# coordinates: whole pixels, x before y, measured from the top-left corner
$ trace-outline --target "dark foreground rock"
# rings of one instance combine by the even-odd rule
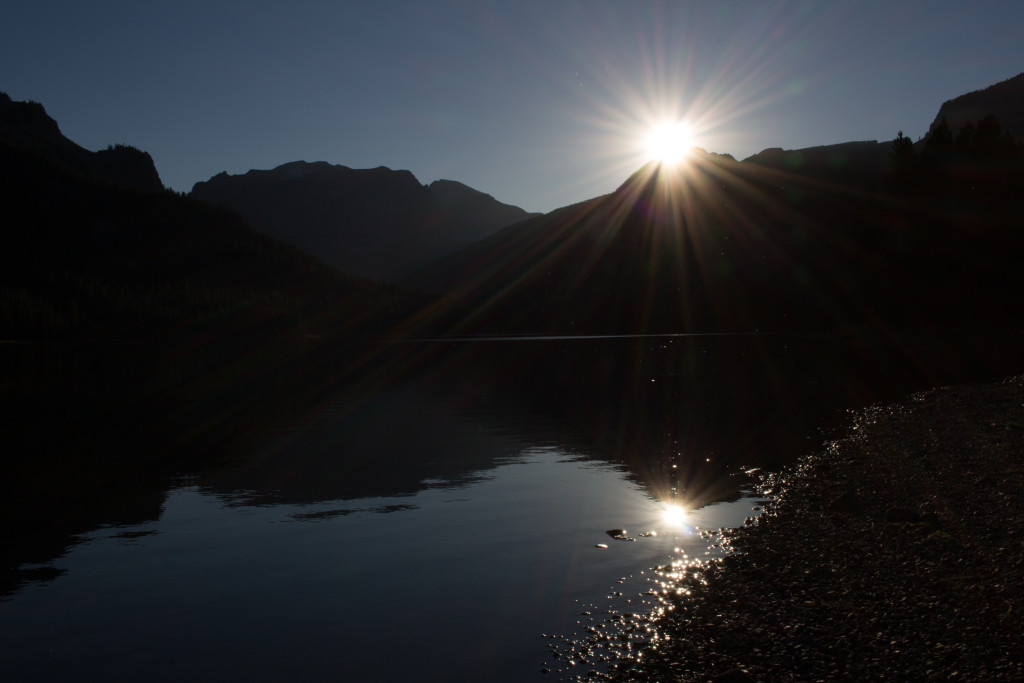
[[[743,680],[758,681],[923,680],[1024,681],[1024,377],[995,384],[937,389],[912,396],[901,404],[869,409],[858,416],[849,437],[800,462],[793,470],[764,482],[778,497],[757,523],[732,532],[728,543],[738,551],[706,571],[707,583],[698,583],[659,624],[657,637],[630,669],[611,673],[618,680],[696,681]]]

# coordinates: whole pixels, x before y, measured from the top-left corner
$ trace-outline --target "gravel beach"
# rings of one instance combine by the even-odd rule
[[[860,411],[848,436],[803,459],[790,471],[767,478],[763,486],[777,497],[755,523],[729,533],[727,543],[737,551],[710,567],[658,625],[659,637],[638,660],[611,673],[615,680],[701,681],[1023,681],[1024,674],[1024,376],[995,383],[935,389],[911,396],[902,403]]]

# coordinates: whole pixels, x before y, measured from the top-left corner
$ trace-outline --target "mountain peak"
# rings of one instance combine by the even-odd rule
[[[70,143],[62,134],[56,121],[47,114],[42,104],[33,101],[21,102],[14,102],[6,93],[0,92],[0,133],[4,138],[15,139],[23,143],[30,142],[34,138],[52,143],[58,143],[63,144]]]
[[[458,181],[440,179],[430,183],[427,187],[442,206],[448,207],[461,202],[495,200],[492,196],[472,188]]]
[[[0,93],[0,141],[35,152],[69,165],[81,172],[116,184],[139,189],[162,189],[163,185],[150,155],[129,145],[114,145],[98,152],[91,152],[71,141],[62,134],[56,121],[47,114],[43,106],[36,102],[15,102],[5,93]]]
[[[301,178],[319,172],[326,172],[335,167],[324,161],[314,162],[310,163],[303,160],[290,162],[278,166],[269,172],[289,179]],[[339,166],[336,168],[347,169],[347,167]],[[255,173],[259,171],[251,171],[248,173]]]

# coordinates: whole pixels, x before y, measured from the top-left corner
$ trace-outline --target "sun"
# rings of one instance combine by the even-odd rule
[[[693,145],[693,135],[691,125],[684,120],[659,124],[648,131],[645,141],[645,148],[648,159],[667,165],[676,165],[684,159]]]

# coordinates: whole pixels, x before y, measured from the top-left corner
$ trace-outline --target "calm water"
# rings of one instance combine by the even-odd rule
[[[140,524],[105,526],[77,536],[70,550],[47,566],[64,573],[53,581],[30,583],[0,605],[0,678],[7,680],[522,680],[538,676],[543,662],[551,660],[544,634],[570,635],[581,631],[581,611],[647,611],[652,604],[649,568],[686,554],[703,557],[707,544],[693,528],[732,525],[751,513],[755,498],[695,510],[684,524],[667,524],[662,515],[666,505],[619,466],[555,441],[556,427],[538,416],[513,412],[511,404],[399,385],[369,396],[355,396],[281,428],[224,467],[178,479],[164,495],[155,518]],[[605,531],[624,528],[636,541],[615,540]]]
[[[546,344],[542,358],[503,347],[485,357],[435,358],[430,371],[328,391],[313,404],[289,397],[290,417],[269,428],[249,425],[243,441],[209,437],[198,465],[178,452],[192,442],[175,440],[189,424],[232,424],[232,409],[207,407],[204,395],[191,393],[181,405],[162,399],[163,413],[134,431],[126,416],[59,442],[72,455],[36,466],[9,467],[5,492],[4,592],[0,594],[0,680],[530,680],[565,665],[548,648],[562,637],[582,637],[605,617],[656,610],[656,566],[713,552],[699,530],[738,525],[763,501],[751,495],[741,466],[776,465],[820,445],[822,425],[869,396],[868,367],[891,379],[897,362],[863,354],[827,356],[819,343],[778,342],[741,351],[742,340],[665,340],[587,346]],[[662,513],[673,502],[693,508],[684,522],[668,522]],[[118,452],[104,467],[76,464],[86,454]],[[26,437],[18,446],[26,461],[43,440]],[[614,540],[609,529],[625,529],[633,541]],[[486,378],[479,363],[504,370]],[[899,387],[930,379],[909,375]],[[837,384],[841,367],[856,375]],[[580,663],[576,675],[597,665]],[[253,391],[247,379],[238,395]]]

